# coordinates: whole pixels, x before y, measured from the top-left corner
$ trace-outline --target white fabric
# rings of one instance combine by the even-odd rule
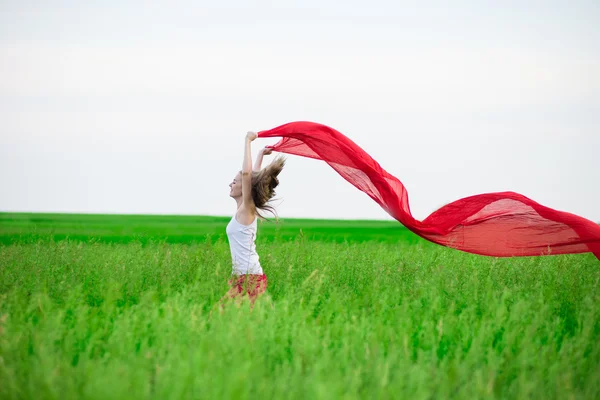
[[[259,257],[256,251],[255,241],[257,230],[257,218],[249,225],[243,225],[238,222],[234,215],[232,219],[226,227],[226,232],[229,240],[232,260],[232,273],[236,275],[255,274],[264,274],[259,261]]]

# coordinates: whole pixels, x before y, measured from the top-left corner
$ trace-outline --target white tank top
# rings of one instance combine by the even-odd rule
[[[249,225],[243,225],[238,222],[234,215],[232,219],[226,227],[226,232],[229,240],[232,260],[232,273],[236,275],[257,274],[264,274],[259,261],[259,257],[256,251],[255,241],[257,230],[257,218]]]

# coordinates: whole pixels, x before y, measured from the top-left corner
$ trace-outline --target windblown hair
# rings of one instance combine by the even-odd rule
[[[272,161],[269,165],[258,172],[253,172],[252,177],[252,196],[258,215],[261,219],[267,219],[258,210],[271,212],[276,218],[277,215],[274,207],[268,203],[275,197],[275,189],[279,183],[278,176],[285,164],[285,158],[279,156]]]

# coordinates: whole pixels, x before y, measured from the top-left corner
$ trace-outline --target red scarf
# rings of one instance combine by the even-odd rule
[[[591,252],[600,260],[600,225],[579,216],[546,207],[520,194],[512,192],[487,193],[464,198],[445,205],[421,221],[415,219],[410,212],[407,192],[403,184],[395,177],[386,171],[360,147],[338,131],[324,125],[310,122],[293,122],[272,129],[259,132],[258,137],[283,137],[280,141],[272,147],[275,151],[307,157],[325,161],[349,182],[369,196],[393,217],[419,236],[438,244],[471,253],[498,257],[519,256],[534,256],[546,254],[565,254]]]

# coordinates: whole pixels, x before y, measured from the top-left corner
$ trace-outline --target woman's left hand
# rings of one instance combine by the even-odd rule
[[[261,151],[263,155],[268,155],[272,154],[273,149],[269,147],[264,147]]]
[[[251,141],[254,141],[257,137],[257,133],[250,131],[248,132],[247,133],[246,138]]]

